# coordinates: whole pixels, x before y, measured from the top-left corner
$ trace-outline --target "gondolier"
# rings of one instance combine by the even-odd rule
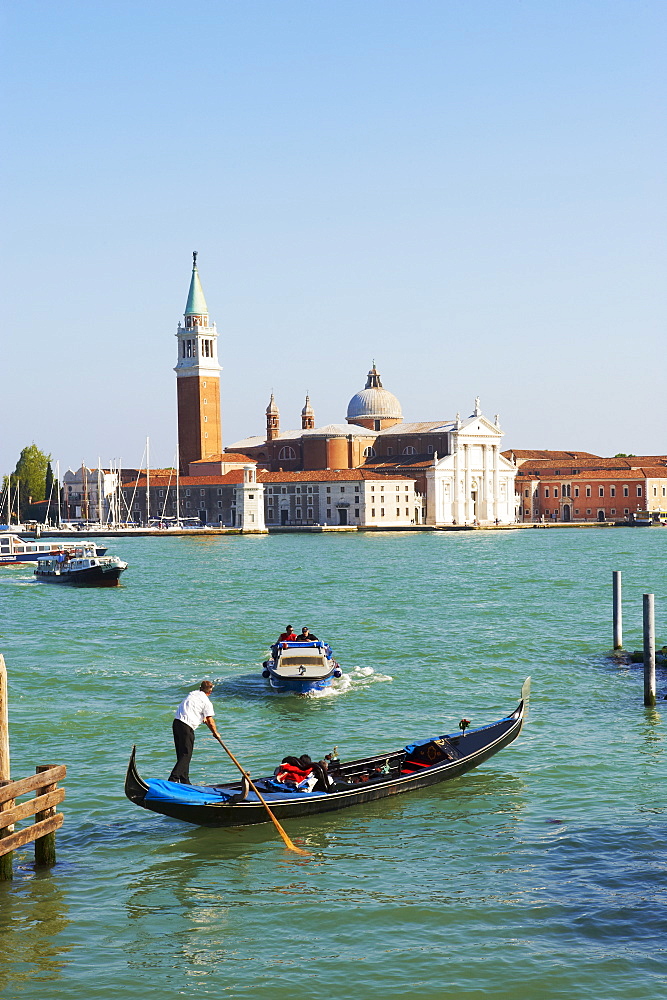
[[[189,767],[193,752],[196,728],[202,723],[206,725],[218,742],[223,743],[217,731],[214,716],[214,709],[209,697],[215,685],[210,681],[204,680],[197,691],[190,692],[177,708],[172,727],[177,760],[168,780],[184,784],[190,784]]]

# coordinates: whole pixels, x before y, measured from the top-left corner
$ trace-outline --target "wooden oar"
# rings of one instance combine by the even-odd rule
[[[302,849],[295,845],[281,825],[271,810],[269,806],[251,779],[249,775],[223,741],[218,736],[218,741],[228,755],[244,777],[264,807],[269,817],[276,828],[288,849],[298,854],[305,856],[310,856],[309,852]]]

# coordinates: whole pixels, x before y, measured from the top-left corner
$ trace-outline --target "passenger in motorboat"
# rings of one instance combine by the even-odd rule
[[[288,641],[292,642],[297,640],[297,636],[293,629],[293,625],[289,625],[285,627],[285,632],[281,633],[277,641],[278,643]]]

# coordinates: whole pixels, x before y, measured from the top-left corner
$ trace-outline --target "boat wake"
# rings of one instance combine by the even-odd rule
[[[369,667],[361,667],[357,666],[350,671],[344,673],[340,678],[334,679],[331,685],[323,689],[310,691],[300,697],[314,699],[334,697],[353,691],[366,689],[372,684],[380,682],[393,682],[393,677],[389,675],[380,673]]]

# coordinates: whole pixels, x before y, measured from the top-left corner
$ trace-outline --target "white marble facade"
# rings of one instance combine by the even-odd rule
[[[458,415],[449,434],[449,454],[441,458],[435,457],[433,466],[426,470],[427,490],[427,523],[434,526],[458,524],[508,524],[516,521],[515,485],[516,467],[501,455],[501,442],[503,435],[496,418],[494,423],[482,416],[477,399],[474,413],[463,422]]]

